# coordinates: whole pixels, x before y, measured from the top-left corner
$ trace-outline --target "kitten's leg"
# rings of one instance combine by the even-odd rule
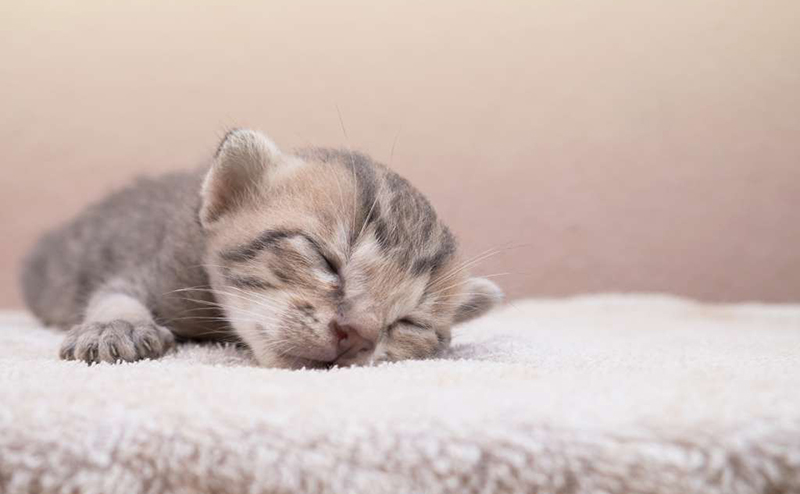
[[[158,358],[174,346],[174,336],[168,329],[156,324],[150,312],[140,300],[128,292],[112,289],[97,291],[90,299],[83,322],[75,326],[68,332],[60,350],[60,358],[68,360],[81,360],[87,362],[116,362],[120,360],[129,362],[147,358]]]

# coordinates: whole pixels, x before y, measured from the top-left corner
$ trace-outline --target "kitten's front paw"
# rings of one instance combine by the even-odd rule
[[[175,339],[172,333],[168,329],[150,322],[129,322],[122,319],[99,323],[86,323],[75,326],[68,332],[60,350],[60,358],[67,360],[81,360],[88,363],[97,362],[116,362],[120,360],[130,362],[146,358],[157,358],[163,355],[174,346]]]

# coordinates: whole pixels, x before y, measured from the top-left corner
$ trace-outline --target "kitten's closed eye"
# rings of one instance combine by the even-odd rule
[[[321,252],[321,256],[325,264],[327,269],[333,274],[338,277],[339,275],[339,269],[338,265],[327,256]]]
[[[327,253],[320,240],[306,235],[301,235],[297,238],[300,242],[304,242],[305,249],[311,249],[312,255],[318,257],[322,262],[322,264],[329,273],[337,277],[340,277],[340,263],[335,260],[334,257]]]
[[[394,326],[401,325],[403,326],[421,330],[429,329],[428,327],[416,320],[411,318],[406,317],[398,320],[394,323]]]

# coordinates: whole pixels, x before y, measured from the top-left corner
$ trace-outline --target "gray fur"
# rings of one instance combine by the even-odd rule
[[[89,207],[78,217],[64,226],[44,235],[24,261],[22,284],[25,301],[37,317],[47,324],[67,329],[81,322],[89,297],[106,285],[120,279],[126,280],[126,285],[117,288],[140,299],[158,321],[168,325],[176,335],[192,338],[202,338],[205,334],[225,329],[225,325],[213,324],[197,319],[184,319],[192,315],[210,316],[217,312],[203,303],[213,303],[214,297],[204,290],[208,288],[208,276],[202,264],[205,247],[205,235],[197,218],[201,202],[199,189],[208,168],[197,169],[166,175],[156,179],[140,179],[134,184]]]
[[[60,351],[60,357],[65,360],[104,361],[108,362],[123,361],[131,362],[143,358],[158,358],[174,346],[174,337],[170,330],[152,323],[135,323],[118,319],[105,323],[93,323],[78,325],[68,332]]]
[[[47,324],[70,330],[61,349],[62,358],[96,362],[156,358],[172,348],[175,337],[188,339],[245,340],[263,365],[287,367],[345,365],[430,356],[450,343],[450,325],[482,314],[499,301],[500,291],[487,280],[468,279],[457,253],[455,239],[425,198],[404,179],[360,153],[339,150],[308,148],[286,156],[261,134],[245,130],[228,133],[210,166],[142,180],[90,207],[72,222],[45,235],[26,258],[22,278],[24,298],[34,314]],[[346,241],[337,233],[346,228]]]

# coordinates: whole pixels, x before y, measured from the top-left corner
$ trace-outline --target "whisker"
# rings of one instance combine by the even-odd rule
[[[434,285],[449,280],[470,267],[501,252],[499,249],[492,248],[461,263],[453,269],[429,282],[429,285]]]
[[[199,337],[203,337],[214,336],[214,341],[225,342],[240,342],[241,340],[236,334],[229,331],[225,331],[212,330],[208,331],[203,331],[194,333],[192,340]]]
[[[372,214],[375,207],[378,202],[380,196],[377,192],[375,199],[366,217],[365,218],[361,228],[355,240],[357,242],[361,237],[370,219]]]
[[[208,292],[217,295],[222,295],[234,297],[251,303],[255,303],[266,308],[271,308],[280,309],[280,306],[274,304],[268,299],[259,297],[257,298],[253,296],[248,292],[236,287],[231,286],[227,288],[236,290],[241,293],[235,293],[227,291],[210,288],[211,289],[199,289],[196,291]],[[198,299],[184,298],[184,300],[188,300],[209,305],[212,305],[223,308],[228,307],[220,302],[207,301]]]
[[[391,168],[395,151],[395,147],[397,143],[400,133],[401,129],[399,129],[396,133],[391,147],[389,163],[388,162],[388,167]]]
[[[337,103],[336,109],[342,131],[346,141],[353,179],[353,194],[354,192],[353,209],[352,228],[355,228],[357,221],[358,195],[359,191],[355,163],[353,159],[353,153],[348,134],[345,127],[340,109]],[[350,247],[352,248],[352,243]]]
[[[211,287],[208,285],[196,285],[198,286],[180,288],[178,289],[168,291],[161,294],[161,296],[165,296],[170,294],[188,291],[192,291]],[[190,267],[202,267],[202,265],[196,265]]]
[[[471,279],[467,279],[458,283],[452,284],[446,287],[440,289],[434,292],[429,293],[428,296],[433,296],[447,291],[454,288],[470,283]],[[481,276],[481,278],[491,278],[510,275],[515,273],[508,272],[503,273],[496,273],[491,275]]]
[[[264,315],[236,307],[226,306],[225,309],[230,312],[235,312],[243,314],[248,314],[252,316],[257,318],[256,321],[264,320]],[[217,307],[221,307],[221,304],[214,302],[209,302],[201,300],[191,299],[184,299],[198,303],[212,306]]]
[[[279,314],[288,314],[289,311],[271,300],[262,298],[255,298],[245,291],[236,287],[229,287],[236,290],[241,293],[241,295],[228,292],[218,292],[227,295],[237,297],[240,299],[250,302],[267,309],[277,310]]]
[[[183,316],[179,317],[168,318],[164,320],[171,322],[191,320],[228,323],[228,319],[224,317],[220,316]]]
[[[459,273],[489,258],[512,249],[530,246],[532,243],[524,244],[490,248],[483,252],[462,263],[458,266],[450,271],[430,282],[431,285],[439,283],[455,276]]]

